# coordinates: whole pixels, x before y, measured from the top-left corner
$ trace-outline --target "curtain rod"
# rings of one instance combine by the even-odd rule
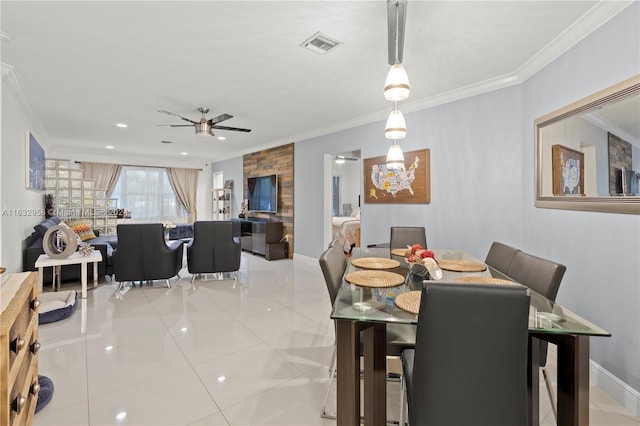
[[[153,168],[165,168],[167,167],[155,166],[136,165],[128,164],[117,164],[117,165],[129,167],[134,167]],[[80,161],[75,161],[76,164],[82,164],[82,162]],[[201,168],[199,168],[196,170],[203,171],[203,169]],[[100,163],[103,164],[110,164],[108,163]]]

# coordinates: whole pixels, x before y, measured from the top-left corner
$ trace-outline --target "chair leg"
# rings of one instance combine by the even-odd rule
[[[404,374],[401,374],[400,379],[401,386],[400,393],[399,419],[399,424],[400,426],[404,426],[405,401],[405,398],[406,386],[404,378]]]
[[[168,288],[172,288],[171,287],[169,280],[170,279],[166,279],[165,281]]]
[[[557,410],[555,394],[554,394],[552,386],[549,378],[549,374],[546,368],[542,367],[541,369],[542,371],[547,390],[548,395],[550,400],[552,410],[556,424],[557,424]]]
[[[330,371],[330,379],[325,396],[324,401],[323,408],[321,414],[322,418],[332,419],[336,419],[336,416],[334,415],[327,414],[326,409],[330,392],[334,378],[336,374],[337,364],[337,358],[335,355],[335,347],[334,350],[334,355],[331,366]]]
[[[234,271],[234,273],[233,271],[234,281],[237,281],[238,277],[237,271]]]
[[[197,274],[192,274],[192,276],[191,283],[193,284],[196,278]]]

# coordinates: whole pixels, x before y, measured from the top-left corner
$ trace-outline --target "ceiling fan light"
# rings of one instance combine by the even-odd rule
[[[387,168],[392,169],[404,169],[405,167],[404,155],[399,145],[394,142],[390,147],[387,155],[386,164]]]
[[[196,135],[201,136],[212,136],[211,126],[206,122],[195,123],[195,129]]]
[[[393,101],[400,101],[408,98],[410,91],[410,87],[408,77],[402,65],[403,64],[396,64],[391,67],[388,73],[385,83],[384,94],[386,100]]]
[[[388,139],[400,139],[405,138],[407,131],[406,124],[403,116],[401,112],[397,110],[393,110],[390,114],[387,120],[385,128],[385,137]]]

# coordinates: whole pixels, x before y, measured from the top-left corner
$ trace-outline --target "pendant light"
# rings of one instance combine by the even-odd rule
[[[387,120],[385,130],[385,137],[388,139],[400,139],[405,138],[407,132],[406,125],[404,118],[401,112],[397,110],[397,106],[390,114]]]
[[[385,82],[384,93],[385,99],[395,103],[394,108],[387,120],[385,128],[385,137],[394,141],[389,149],[386,160],[386,165],[388,169],[404,170],[405,165],[403,152],[397,143],[398,139],[405,138],[407,131],[406,125],[403,115],[397,108],[397,102],[408,98],[410,91],[408,76],[402,65],[402,59],[404,39],[404,30],[406,14],[406,0],[388,0],[387,4],[388,16],[388,44],[390,69]]]
[[[386,164],[387,168],[392,169],[400,169],[404,170],[405,164],[403,153],[399,145],[397,145],[397,141],[394,141],[389,150],[387,156],[386,160]]]
[[[408,77],[401,63],[397,63],[392,66],[387,75],[385,83],[384,92],[385,99],[389,101],[400,101],[408,98],[410,91],[410,87]]]

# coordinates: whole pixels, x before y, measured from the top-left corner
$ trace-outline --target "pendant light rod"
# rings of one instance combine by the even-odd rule
[[[388,61],[389,65],[401,64],[403,60],[403,52],[405,28],[406,12],[407,0],[388,0],[387,4],[388,12]]]

